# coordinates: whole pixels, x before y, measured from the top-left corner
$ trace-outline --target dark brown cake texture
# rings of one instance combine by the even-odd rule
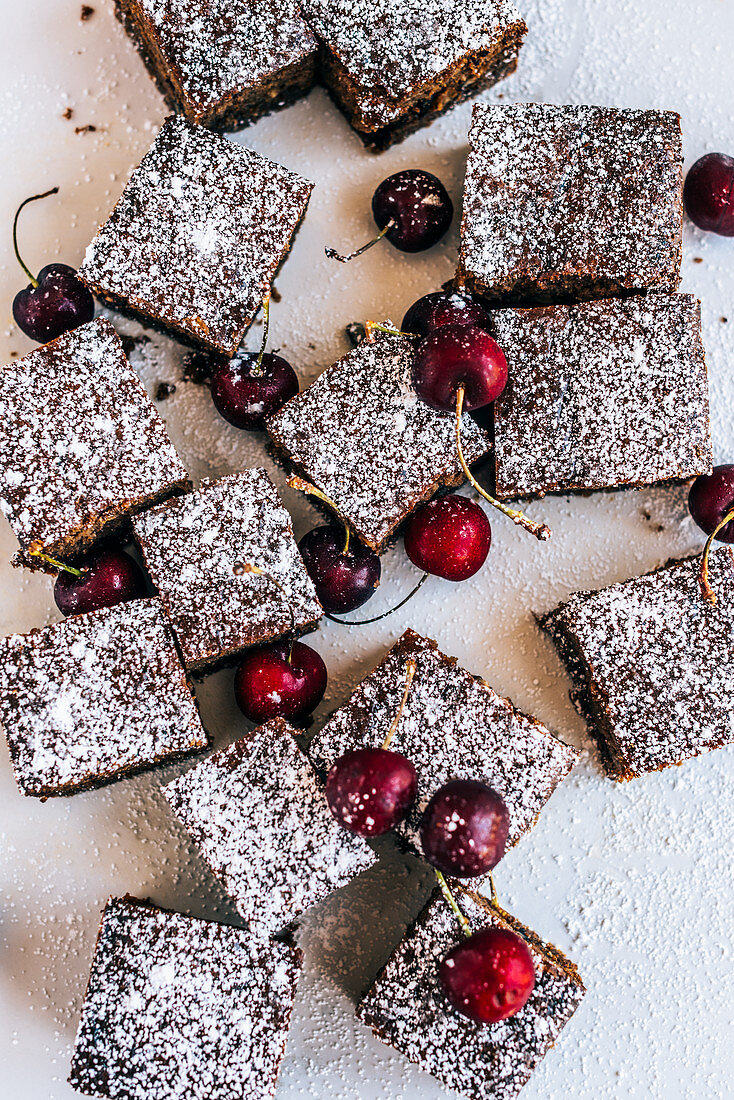
[[[130,897],[108,900],[103,916],[74,1050],[70,1079],[73,1088],[86,1095],[132,1100],[261,1100],[274,1096],[302,963],[300,951],[284,943],[259,941],[240,929],[164,910]]]
[[[0,506],[8,519],[21,548],[19,560],[28,565],[40,565],[27,552],[34,546],[57,558],[72,559],[137,510],[184,488],[188,483],[187,473],[170,441],[164,424],[126,358],[119,338],[108,321],[97,318],[0,369]]]
[[[419,398],[413,387],[411,373],[414,346],[408,338],[378,332],[324,372],[309,388],[293,398],[267,422],[267,430],[286,466],[315,485],[333,501],[339,518],[371,548],[380,551],[411,512],[443,486],[457,486],[465,480],[456,452],[454,417],[434,410]],[[473,464],[491,449],[490,437],[467,414],[461,426],[466,463]]]
[[[580,592],[540,619],[569,668],[576,689],[572,697],[599,747],[604,768],[613,779],[623,780],[668,767],[734,741],[734,552],[725,545],[713,551],[710,558],[710,580],[719,600],[714,608],[702,597],[699,584],[700,557],[670,563],[657,571],[593,592]]]
[[[22,794],[44,798],[75,793],[206,749],[209,743],[178,656],[171,626],[159,600],[138,600],[70,618],[41,630],[0,639],[0,717],[7,739],[15,777]]]
[[[405,688],[407,663],[414,660],[417,669],[391,747],[412,761],[418,772],[418,790],[416,804],[398,833],[411,849],[421,852],[418,831],[421,814],[435,791],[451,778],[482,779],[505,799],[510,815],[509,844],[514,845],[532,826],[556,787],[577,762],[579,752],[558,739],[538,721],[523,714],[485,683],[459,666],[457,660],[441,653],[434,642],[408,630],[309,744],[309,756],[323,775],[343,753],[364,746],[381,746],[397,711]]]
[[[516,70],[518,53],[527,29],[514,4],[504,0],[301,0],[305,16],[320,43],[321,78],[365,145],[378,152],[444,112],[447,108],[492,85]]]
[[[679,116],[671,112],[541,104],[477,105],[474,109],[464,197],[459,279],[472,291],[509,304],[542,304],[582,298],[610,297],[647,289],[674,291],[679,284],[682,244],[682,142]]]
[[[128,184],[108,220],[102,225],[89,247],[78,275],[104,301],[189,342],[232,357],[258,310],[278,268],[290,249],[292,238],[307,207],[313,185],[287,169],[178,116],[167,121]]]
[[[455,917],[437,891],[394,952],[357,1008],[358,1018],[371,1027],[378,1038],[468,1100],[511,1100],[520,1092],[581,1003],[585,990],[575,966],[556,948],[545,943],[515,919],[480,896],[460,890],[456,898],[474,933],[490,925],[508,928],[526,940],[535,964],[536,986],[529,1000],[515,1016],[496,1024],[479,1025],[458,1014],[445,997],[438,978],[441,960],[464,937]]]
[[[502,310],[492,313],[493,333],[509,361],[509,382],[494,406],[496,494],[500,499],[543,496],[547,492],[641,486],[693,477],[712,471],[707,372],[701,334],[700,302],[689,295],[653,294],[622,299],[522,310]]]
[[[168,801],[252,931],[260,935],[274,935],[374,862],[375,856],[363,840],[339,826],[329,812],[323,788],[309,762],[296,743],[294,730],[282,719],[275,719],[202,763],[162,789]]]
[[[295,631],[300,632],[314,627],[323,613],[295,542],[291,520],[265,470],[256,468],[215,480],[205,480],[199,489],[137,516],[133,526],[147,566],[170,617],[187,667],[195,672],[235,658],[246,648]],[[269,577],[244,571],[245,564],[265,570]]]
[[[130,34],[171,109],[183,114],[194,123],[232,130],[308,93],[316,78],[317,45],[294,0],[115,0],[117,15]]]

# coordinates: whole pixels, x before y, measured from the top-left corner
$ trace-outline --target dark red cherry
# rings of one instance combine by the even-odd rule
[[[335,524],[316,528],[307,533],[298,544],[300,552],[324,610],[330,613],[345,613],[360,607],[373,595],[380,582],[381,564],[378,555],[354,538],[350,539],[348,548],[345,553],[345,530]]]
[[[480,930],[456,945],[446,956],[440,965],[439,976],[442,987],[453,1008],[462,1015],[480,1024],[492,1024],[516,1015],[529,1000],[535,985],[535,971],[532,956],[527,944],[521,937],[509,929],[493,926]]]
[[[477,503],[457,495],[447,495],[435,499],[419,507],[408,520],[404,538],[406,552],[412,563],[425,572],[453,581],[463,581],[476,574],[486,560],[491,545],[491,528],[485,513]]]
[[[734,158],[723,153],[710,153],[699,159],[691,168],[686,179],[684,189],[684,200],[687,211],[692,221],[702,229],[726,236],[734,236]]]
[[[504,855],[509,829],[509,815],[504,801],[498,793],[480,781],[456,779],[448,782],[433,795],[423,815],[420,832],[423,851],[428,862],[445,874],[460,878],[473,878],[490,872]]]
[[[689,493],[689,507],[692,516],[697,525],[709,536],[734,507],[734,463],[716,466],[710,475],[701,475],[694,482]],[[715,540],[728,543],[734,543],[734,520],[725,525],[717,535]]]
[[[300,642],[294,642],[289,657],[290,643],[285,640],[250,650],[241,662],[235,674],[234,687],[236,701],[243,714],[252,721],[259,724],[277,717],[295,720],[304,718],[311,714],[323,697],[327,683],[327,669],[320,655],[310,647]]]
[[[216,408],[225,419],[238,428],[251,431],[263,430],[266,419],[278,411],[288,400],[299,392],[299,381],[293,369],[281,356],[270,353],[263,354],[261,365],[257,367],[258,353],[243,351],[238,353],[230,360],[217,358],[213,366],[211,380],[211,395]]]
[[[507,362],[501,348],[487,332],[475,325],[447,325],[431,331],[417,346],[413,362],[413,383],[417,393],[431,407],[446,412],[455,410],[457,392],[462,385],[465,391],[464,410],[470,411],[480,408],[496,400],[506,385],[508,374]]]
[[[65,616],[86,613],[145,596],[147,591],[146,579],[140,567],[132,557],[120,549],[111,547],[104,547],[75,562],[76,568],[82,570],[82,576],[78,577],[70,572],[60,571],[55,581],[53,593],[58,610]]]
[[[396,173],[387,178],[377,187],[372,200],[372,212],[378,228],[382,231],[391,221],[395,224],[386,231],[386,237],[397,249],[410,253],[420,252],[434,246],[447,232],[453,217],[453,203],[443,184],[435,175],[421,169],[408,169]]]
[[[402,332],[424,336],[435,329],[448,325],[474,325],[485,329],[489,323],[489,313],[478,300],[469,295],[456,291],[439,291],[424,296],[414,303],[406,313],[401,326]]]
[[[417,788],[417,774],[414,765],[400,753],[381,748],[363,748],[346,753],[333,764],[327,777],[326,796],[332,815],[344,827],[363,837],[375,837],[387,833],[404,819],[415,801]]]

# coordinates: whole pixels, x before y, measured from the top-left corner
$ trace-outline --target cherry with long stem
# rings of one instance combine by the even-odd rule
[[[17,228],[20,212],[29,204],[33,202],[50,196],[58,193],[60,187],[56,186],[43,193],[26,198],[20,205],[16,211],[13,223],[12,236],[14,252],[17,260],[19,264],[28,278],[31,285],[36,290],[39,286],[39,281],[32,273],[22,258],[19,251],[17,240]]]
[[[711,585],[709,577],[709,558],[712,545],[718,535],[730,522],[734,521],[734,508],[731,508],[708,537],[703,552],[699,577],[700,588],[704,599],[713,606],[717,605],[718,599]]]
[[[398,603],[379,615],[367,619],[350,621],[338,618],[329,613],[325,614],[327,618],[338,624],[351,627],[369,625],[388,617],[400,609],[406,604],[416,595],[430,575],[429,573],[425,573],[410,592]]]
[[[336,508],[332,500],[323,492],[311,483],[297,475],[292,475],[287,481],[288,486],[293,489],[314,497],[329,507],[332,511],[336,512]],[[349,551],[351,535],[348,525],[344,524],[345,540],[343,551],[343,555],[347,555]]]

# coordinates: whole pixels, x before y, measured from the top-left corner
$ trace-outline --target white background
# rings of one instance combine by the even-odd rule
[[[604,779],[590,754],[555,794],[533,833],[508,855],[495,877],[503,904],[575,959],[590,991],[585,1002],[522,1096],[527,1098],[720,1097],[731,1094],[734,1067],[727,1012],[733,982],[730,952],[731,753],[721,752],[623,786]],[[101,908],[108,894],[129,891],[203,916],[233,918],[233,913],[172,820],[158,789],[170,770],[45,805],[17,794],[4,745],[0,751],[0,1096],[15,1100],[69,1100],[69,1057]],[[6,227],[0,274],[0,363],[32,346],[11,324],[11,298],[24,282],[9,249],[13,209],[28,195],[59,184],[61,194],[25,211],[20,236],[32,269],[57,258],[75,265],[165,116],[165,108],[105,0],[84,24],[76,0],[2,0],[0,134],[5,166],[0,185],[0,223]],[[703,539],[687,517],[683,490],[660,490],[541,501],[531,508],[554,528],[552,543],[540,546],[499,517],[492,517],[494,546],[482,574],[461,587],[433,579],[407,608],[373,628],[348,630],[327,623],[311,639],[327,661],[332,679],[322,712],[337,706],[407,624],[439,640],[441,647],[576,744],[588,744],[567,697],[568,683],[554,652],[532,619],[574,589],[617,581],[699,548]],[[384,244],[347,269],[324,258],[325,243],[348,249],[370,235],[369,198],[378,181],[399,167],[420,166],[437,172],[460,203],[470,105],[463,106],[378,159],[366,153],[321,90],[307,100],[245,131],[238,139],[317,181],[308,216],[277,285],[283,302],[273,308],[272,337],[306,383],[346,350],[343,326],[354,319],[394,316],[451,275],[457,251],[457,228],[430,254],[406,258]],[[683,117],[686,163],[713,149],[734,152],[731,82],[734,6],[730,0],[523,0],[531,31],[517,75],[486,96],[678,109]],[[432,1100],[447,1096],[438,1084],[373,1039],[353,1016],[352,1001],[420,906],[428,879],[404,858],[392,857],[317,911],[303,932],[307,963],[279,1087],[279,1099]],[[734,460],[734,240],[705,237],[686,224],[682,287],[701,296],[711,383],[713,431],[717,461]],[[206,389],[183,383],[161,409],[194,477],[269,463],[259,438],[240,434],[216,417]],[[33,628],[58,619],[47,579],[23,577],[2,563],[2,631]],[[220,745],[247,729],[231,700],[231,672],[208,679],[199,692],[203,715]],[[178,378],[181,354],[161,340],[135,361],[148,385]],[[384,585],[368,609],[385,609],[416,577],[398,546],[384,560]],[[286,490],[299,535],[315,522],[310,507]],[[0,562],[7,562],[15,545],[4,520],[0,529]]]

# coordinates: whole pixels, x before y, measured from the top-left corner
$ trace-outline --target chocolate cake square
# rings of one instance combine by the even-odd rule
[[[516,69],[518,53],[527,29],[514,4],[504,0],[302,0],[301,6],[320,43],[321,78],[365,145],[378,152],[444,112],[447,108],[492,85]]]
[[[536,985],[528,1001],[515,1016],[495,1024],[478,1024],[457,1013],[446,998],[439,981],[439,967],[446,954],[462,940],[463,934],[453,913],[437,892],[392,955],[356,1009],[358,1017],[372,1029],[377,1038],[438,1079],[445,1086],[468,1100],[511,1100],[516,1097],[555,1042],[579,1006],[586,992],[575,966],[557,948],[545,943],[517,920],[482,897],[461,890],[456,898],[474,933],[490,925],[508,929],[526,939],[535,965]]]
[[[501,499],[573,490],[595,490],[681,480],[710,472],[712,465],[707,374],[701,335],[700,303],[690,295],[653,294],[574,305],[497,311],[492,314],[493,333],[509,361],[509,383],[494,405],[496,494]]]
[[[539,620],[554,641],[571,674],[576,689],[572,697],[598,745],[604,769],[613,779],[626,780],[673,765],[734,741],[734,552],[724,545],[710,554],[710,580],[718,601],[714,607],[703,598],[699,585],[700,557],[673,562],[652,573],[593,592],[578,593]]]
[[[0,639],[0,719],[5,731],[16,781],[23,794],[43,798],[72,794],[205,749],[209,743],[176,650],[172,629],[158,599],[133,601],[70,618],[47,628]]]
[[[108,220],[98,230],[79,271],[80,278],[105,302],[186,341],[232,357],[260,306],[305,211],[313,185],[280,165],[180,117],[169,118],[131,179]]]
[[[335,503],[338,517],[369,546],[380,551],[410,513],[443,486],[457,486],[465,480],[457,457],[453,415],[436,411],[420,400],[413,387],[411,373],[414,346],[408,337],[377,333],[328,369],[305,391],[291,399],[266,425],[277,450],[290,469],[310,481]],[[491,447],[490,437],[468,414],[463,418],[462,439],[466,463],[477,462]]]
[[[20,561],[34,565],[28,549],[42,550],[55,558],[68,559],[78,555],[133,512],[187,486],[187,474],[170,441],[164,424],[126,358],[119,338],[109,323],[99,318],[60,337],[0,369],[0,506],[21,546]]]
[[[247,123],[306,94],[314,84],[317,52],[316,42],[301,15],[296,0],[164,0],[115,0],[117,15],[138,47],[145,63],[171,108],[196,123],[230,130]]]
[[[109,899],[103,915],[75,1046],[69,1082],[82,1094],[128,1100],[264,1100],[274,1096],[302,962],[300,951],[284,943],[259,941],[241,929],[164,910],[134,898]]]
[[[417,768],[418,790],[416,803],[398,832],[408,847],[420,852],[418,832],[422,813],[436,790],[451,778],[479,779],[498,791],[505,800],[510,814],[509,845],[515,844],[533,825],[555,788],[577,762],[579,752],[553,735],[543,724],[523,714],[485,683],[459,666],[457,660],[440,653],[435,642],[408,630],[311,741],[308,752],[316,768],[325,775],[333,762],[345,752],[367,745],[377,747],[384,741],[404,694],[408,663],[413,660],[417,668],[391,747],[409,758]]]
[[[259,468],[203,482],[200,488],[139,515],[134,522],[134,530],[148,568],[172,622],[186,666],[195,671],[234,658],[246,647],[313,627],[323,613],[294,539],[291,520],[265,470]],[[254,566],[265,571],[269,576],[247,572],[244,566]]]
[[[375,862],[375,857],[364,841],[337,824],[328,807],[324,791],[309,762],[296,743],[294,731],[283,719],[275,719],[211,757],[162,789],[171,806],[253,933],[272,936]]]
[[[619,295],[645,289],[674,291],[679,284],[682,244],[682,141],[679,115],[666,111],[519,103],[511,105],[478,104],[474,109],[464,197],[459,275],[468,289],[504,304],[540,304]]]

